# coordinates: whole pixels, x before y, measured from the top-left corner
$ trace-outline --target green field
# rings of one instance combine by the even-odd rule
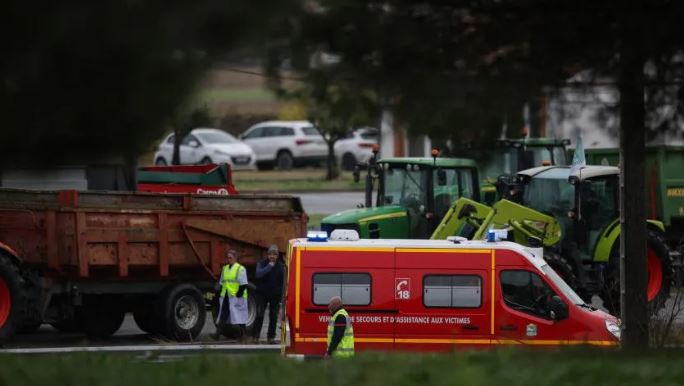
[[[499,351],[471,352],[448,355],[388,355],[374,354],[360,355],[354,360],[324,361],[299,361],[283,358],[274,354],[259,356],[228,356],[214,355],[165,360],[135,357],[121,354],[78,354],[43,356],[0,356],[0,385],[49,385],[54,386],[143,385],[216,386],[239,385],[345,386],[383,385],[392,386],[503,385],[507,386],[564,385],[684,385],[684,351],[644,352],[632,355],[614,351],[577,350],[565,351],[541,350],[532,352],[503,350]]]
[[[353,181],[352,173],[347,172],[343,173],[338,179],[330,181],[325,180],[325,169],[319,168],[307,168],[305,169],[297,169],[289,171],[237,171],[233,173],[234,184],[240,192],[287,192],[320,191],[359,190],[363,190],[364,185],[363,180],[357,183]]]

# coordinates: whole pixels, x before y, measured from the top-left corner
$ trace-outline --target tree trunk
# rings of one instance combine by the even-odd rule
[[[620,163],[621,167],[620,178],[620,222],[621,226],[620,249],[620,284],[622,331],[622,345],[628,349],[638,349],[647,347],[649,342],[647,301],[646,238],[647,232],[645,202],[646,197],[644,159],[645,146],[644,111],[644,61],[641,39],[640,21],[633,11],[625,10],[625,17],[621,21],[620,71],[619,75],[620,109]]]
[[[172,161],[172,165],[180,165],[181,161],[180,156],[180,145],[183,138],[181,138],[181,134],[180,130],[176,129],[174,129],[174,141],[173,150]]]
[[[335,140],[326,141],[328,147],[327,170],[326,176],[326,180],[333,180],[337,178],[339,174],[335,155],[334,150],[334,146]]]

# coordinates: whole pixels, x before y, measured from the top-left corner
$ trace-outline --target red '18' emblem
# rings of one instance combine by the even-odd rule
[[[410,299],[410,278],[395,278],[395,299],[402,300],[406,300]]]

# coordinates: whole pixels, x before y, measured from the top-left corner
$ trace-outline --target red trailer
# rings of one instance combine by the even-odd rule
[[[232,181],[232,170],[229,164],[206,164],[202,165],[149,166],[137,168],[137,190],[141,192],[170,193],[184,193],[226,195],[235,195],[239,193]]]
[[[10,338],[16,331],[31,331],[45,321],[62,330],[82,330],[91,337],[108,337],[119,329],[126,311],[132,312],[140,329],[178,340],[189,340],[197,337],[206,321],[205,293],[212,291],[228,248],[237,250],[249,272],[270,244],[276,243],[283,251],[290,240],[305,234],[307,218],[298,198],[286,196],[222,196],[117,192],[39,191],[0,189],[0,341]]]

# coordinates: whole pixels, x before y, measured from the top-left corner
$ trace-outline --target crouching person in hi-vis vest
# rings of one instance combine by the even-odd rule
[[[217,328],[214,338],[219,339],[221,335],[229,335],[225,333],[228,324],[237,328],[236,334],[236,338],[240,340],[245,337],[245,326],[248,317],[247,288],[248,281],[245,267],[238,263],[238,257],[236,251],[230,249],[227,253],[227,264],[223,267],[219,281],[220,287],[220,293],[218,317],[216,322]]]
[[[328,307],[332,316],[329,322],[327,332],[327,349],[325,357],[342,358],[349,358],[354,356],[354,333],[351,319],[346,311],[343,307],[342,300],[339,296],[335,296],[330,299]]]

